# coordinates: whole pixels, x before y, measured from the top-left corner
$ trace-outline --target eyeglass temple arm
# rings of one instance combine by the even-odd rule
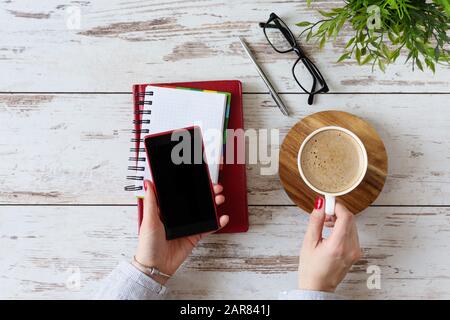
[[[327,88],[328,90],[328,88],[324,79],[322,75],[315,70],[317,69],[309,65],[313,63],[308,60],[310,59],[304,59],[303,63],[311,74],[313,75],[314,80],[319,80],[319,82],[323,82],[323,86]]]
[[[264,27],[269,28],[275,28],[279,29],[278,28],[276,25],[272,24],[271,24],[260,22],[259,25],[259,27],[264,28]]]
[[[329,90],[327,85],[320,73],[316,72],[315,68],[310,65],[311,62],[308,60],[303,60],[304,64],[308,70],[313,76],[313,84],[311,92],[313,92],[309,94],[308,100],[308,104],[311,105],[313,104],[314,96],[316,94],[320,92],[328,92]],[[317,92],[314,93],[317,82],[317,81],[322,82],[323,82],[323,88]]]
[[[314,98],[315,93],[313,93],[315,90],[316,85],[316,81],[315,77],[313,77],[314,81],[313,79],[313,84],[311,92],[308,97],[308,104],[311,105],[313,104]]]

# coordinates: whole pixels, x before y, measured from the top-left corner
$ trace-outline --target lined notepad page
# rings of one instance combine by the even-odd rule
[[[224,123],[227,104],[227,96],[225,93],[153,86],[147,86],[146,91],[145,100],[151,101],[151,104],[144,104],[144,108],[152,112],[144,117],[151,121],[142,124],[142,130],[148,129],[149,133],[141,134],[142,139],[149,134],[163,132],[197,125],[201,128],[204,142],[204,147],[207,158],[211,179],[213,183],[217,183],[218,179],[220,163],[223,147],[223,137]],[[145,169],[143,175],[145,179],[151,180],[150,171],[147,159],[145,159]],[[142,191],[137,191],[137,196],[142,197],[144,193],[142,187]],[[139,152],[139,157],[146,158],[145,152]],[[143,142],[140,148],[144,148]],[[137,183],[142,184],[143,180]]]

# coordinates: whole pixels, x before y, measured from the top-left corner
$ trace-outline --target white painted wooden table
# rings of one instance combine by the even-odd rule
[[[306,9],[305,1],[155,1],[131,0],[69,1],[57,0],[37,1],[1,2],[0,21],[0,298],[85,298],[122,258],[130,259],[136,245],[136,208],[133,196],[123,191],[131,129],[131,87],[132,83],[229,79],[240,79],[243,83],[246,128],[280,128],[280,141],[292,125],[304,116],[320,110],[337,109],[355,113],[371,122],[384,140],[390,157],[389,174],[384,191],[375,203],[357,218],[364,255],[340,287],[339,292],[351,298],[450,298],[450,122],[449,97],[450,69],[439,68],[435,74],[415,72],[401,62],[388,68],[386,74],[350,63],[335,64],[345,41],[341,40],[319,52],[313,45],[304,45],[327,79],[332,93],[318,97],[314,106],[309,106],[291,76],[290,68],[296,56],[276,54],[267,44],[257,23],[266,19],[271,11],[275,11],[291,25],[297,21],[318,19],[315,9]],[[278,291],[295,287],[298,251],[308,216],[295,207],[283,191],[277,176],[260,176],[259,165],[247,166],[250,231],[244,234],[210,236],[202,242],[170,283],[172,298],[276,298]],[[245,36],[260,61],[274,80],[293,114],[291,118],[282,117],[237,41],[237,35]],[[381,290],[368,290],[366,268],[375,264],[381,269]],[[75,24],[66,13],[81,11],[80,29],[69,29]],[[330,7],[342,1],[318,1],[315,7]]]

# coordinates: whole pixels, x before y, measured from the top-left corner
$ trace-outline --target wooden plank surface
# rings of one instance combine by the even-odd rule
[[[0,211],[0,235],[2,246],[0,258],[0,298],[75,298],[85,298],[94,292],[99,283],[121,259],[130,259],[135,249],[136,241],[135,207],[100,207],[16,206],[12,208],[1,206]],[[276,298],[279,291],[295,288],[299,247],[306,228],[307,216],[294,207],[250,207],[250,229],[248,233],[228,235],[214,235],[204,239],[169,284],[171,289],[170,298],[228,298],[269,299]],[[450,233],[450,208],[376,208],[372,207],[357,217],[357,222],[363,254],[362,260],[354,266],[337,292],[351,298],[413,299],[418,298],[450,298],[450,254],[446,247]],[[381,290],[369,290],[366,285],[368,275],[365,270],[371,265],[379,266],[381,273]],[[79,288],[70,281],[79,270]]]
[[[306,8],[305,1],[232,0],[228,1],[208,0],[186,1],[131,1],[113,0],[72,2],[59,0],[35,1],[2,1],[0,13],[0,27],[2,31],[2,42],[0,46],[0,91],[6,92],[15,91],[72,91],[96,92],[129,91],[131,83],[231,79],[245,80],[245,91],[267,92],[265,87],[239,45],[237,35],[246,37],[257,58],[275,81],[279,91],[296,92],[301,91],[292,79],[291,68],[296,58],[294,54],[277,54],[267,43],[257,23],[266,21],[272,10],[283,17],[297,36],[302,29],[293,24],[305,20],[316,21],[320,19],[317,9],[327,9],[341,5],[342,1],[317,1],[312,8]],[[301,43],[306,51],[317,64],[327,80],[332,92],[449,92],[450,68],[438,68],[435,76],[430,72],[411,72],[411,65],[404,65],[402,58],[384,74],[380,71],[372,73],[370,66],[359,66],[353,61],[337,64],[336,60],[341,54],[351,29],[343,30],[343,38],[319,51],[317,45]],[[80,12],[79,27],[76,21],[76,9]]]
[[[124,192],[128,150],[130,146],[131,129],[130,94],[104,95],[99,94],[25,95],[5,95],[0,95],[0,153],[3,159],[0,163],[1,203],[18,204],[36,203],[47,204],[63,203],[68,204],[135,204],[132,194]],[[293,112],[291,118],[283,117],[267,94],[245,94],[244,99],[246,129],[280,129],[280,143],[287,132],[298,120],[313,112],[334,109],[351,112],[369,121],[377,130],[385,143],[389,159],[389,173],[384,190],[375,203],[379,205],[449,205],[450,193],[449,179],[450,119],[444,115],[448,113],[446,96],[425,94],[387,95],[383,94],[357,95],[322,95],[313,107],[305,106],[305,95],[282,95]],[[248,166],[248,181],[249,203],[276,205],[292,203],[284,192],[277,175],[261,175],[261,167],[268,167],[260,163]]]
[[[128,150],[131,133],[131,83],[239,79],[243,82],[246,129],[279,129],[281,139],[298,120],[314,112],[333,109],[351,112],[371,122],[385,142],[389,158],[389,173],[385,187],[375,204],[357,218],[364,255],[340,287],[339,293],[351,298],[406,299],[429,299],[450,298],[448,239],[450,230],[450,168],[450,125],[448,103],[450,69],[439,67],[435,75],[430,72],[411,72],[401,59],[384,74],[353,62],[335,63],[345,43],[343,38],[319,51],[313,44],[302,45],[324,74],[333,94],[319,96],[314,106],[307,106],[306,99],[293,80],[290,69],[297,57],[275,53],[268,45],[257,22],[266,20],[272,10],[283,17],[297,35],[300,30],[293,23],[304,20],[316,21],[319,17],[317,10],[341,5],[341,1],[317,1],[310,10],[303,1],[230,0],[160,1],[128,0],[72,1],[50,0],[43,2],[24,0],[19,2],[5,1],[0,6],[0,26],[2,30],[0,49],[0,244],[0,298],[86,298],[98,286],[98,282],[123,258],[129,259],[136,247],[136,209],[133,196],[124,192]],[[295,287],[298,251],[305,229],[307,216],[294,206],[283,191],[277,175],[261,175],[262,164],[247,165],[251,228],[248,234],[212,236],[204,240],[170,283],[170,298],[276,298],[278,291]],[[289,119],[281,115],[254,69],[241,50],[236,36],[244,36],[260,62],[274,81],[293,114]],[[378,265],[381,271],[381,290],[369,290],[366,286],[368,265]],[[69,28],[74,14],[80,10],[80,28]],[[79,271],[80,289],[71,282]],[[350,29],[344,28],[344,34],[349,37]]]

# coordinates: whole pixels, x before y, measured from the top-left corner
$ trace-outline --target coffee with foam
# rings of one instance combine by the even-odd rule
[[[342,192],[353,187],[365,172],[364,151],[356,140],[350,135],[340,130],[330,129],[328,130],[320,131],[309,139],[304,146],[301,155],[300,165],[305,177],[315,188],[324,192],[333,194]]]

